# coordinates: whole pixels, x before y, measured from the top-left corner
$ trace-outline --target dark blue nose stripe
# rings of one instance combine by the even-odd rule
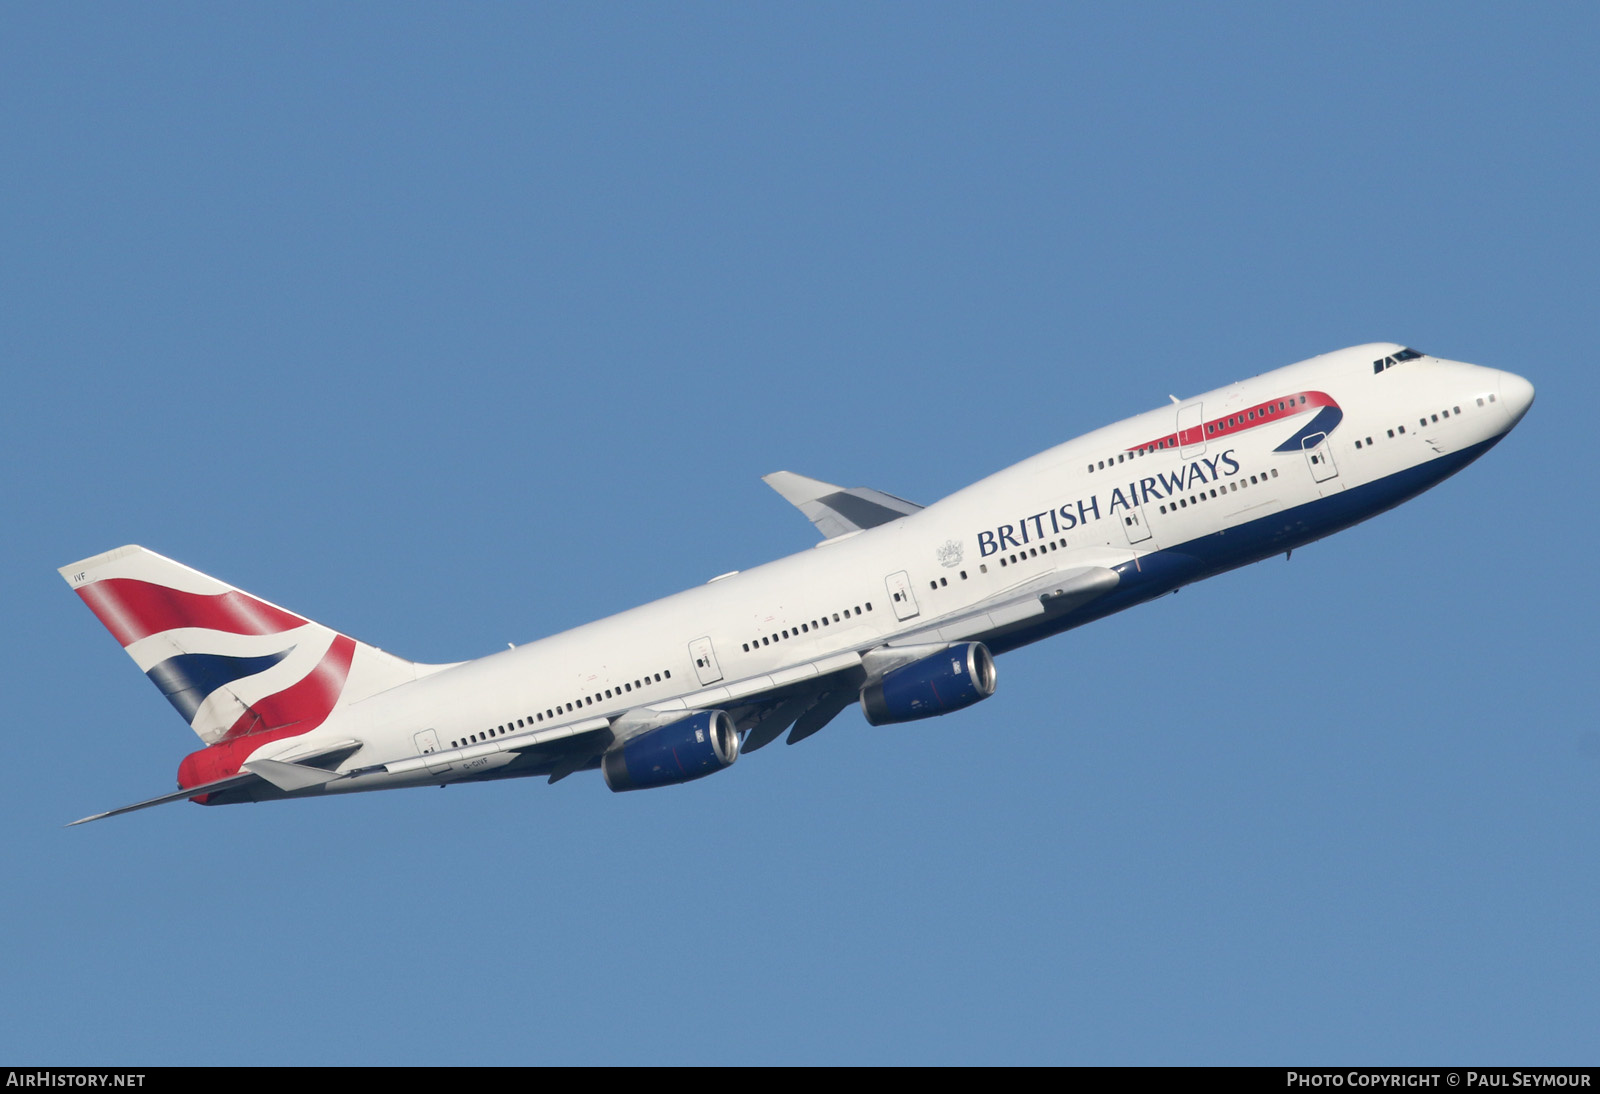
[[[1325,406],[1304,426],[1286,441],[1274,450],[1278,452],[1295,452],[1301,450],[1305,439],[1319,433],[1330,434],[1343,418],[1343,410],[1336,406]]]

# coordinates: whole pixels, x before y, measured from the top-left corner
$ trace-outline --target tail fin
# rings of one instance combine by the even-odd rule
[[[306,733],[322,724],[334,710],[436,670],[439,666],[417,665],[346,636],[144,548],[127,546],[60,568],[65,579],[206,744],[265,731],[281,738]]]

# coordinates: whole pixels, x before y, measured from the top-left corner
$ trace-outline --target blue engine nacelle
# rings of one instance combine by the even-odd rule
[[[603,757],[601,766],[608,787],[615,792],[677,784],[703,777],[731,765],[739,756],[740,738],[728,713],[719,710],[701,712],[635,736],[610,749]]]
[[[982,643],[973,642],[957,645],[894,670],[864,688],[860,695],[861,706],[868,721],[874,726],[927,718],[967,707],[993,694],[996,686],[996,672],[992,655]]]

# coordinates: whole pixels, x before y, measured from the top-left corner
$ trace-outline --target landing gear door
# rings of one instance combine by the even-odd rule
[[[886,587],[897,618],[902,621],[916,617],[920,611],[914,597],[907,572],[902,571],[889,575],[886,579]]]
[[[689,647],[691,657],[694,661],[699,681],[702,685],[709,685],[722,679],[722,673],[715,657],[712,641],[708,636],[693,640]]]

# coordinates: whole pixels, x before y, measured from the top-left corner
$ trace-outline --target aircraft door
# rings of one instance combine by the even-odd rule
[[[702,637],[691,642],[689,649],[691,657],[694,661],[699,680],[702,685],[709,685],[722,679],[722,673],[715,657],[712,641],[709,637]]]
[[[1333,459],[1331,448],[1326,433],[1316,433],[1302,439],[1302,446],[1314,481],[1321,482],[1336,477],[1339,473]]]
[[[916,617],[920,611],[913,594],[909,577],[905,570],[889,575],[886,579],[886,585],[897,620],[906,620]]]
[[[1195,402],[1179,407],[1177,414],[1177,430],[1180,446],[1180,457],[1186,459],[1202,454],[1206,449],[1203,407],[1202,402]]]
[[[431,728],[414,734],[414,739],[420,756],[427,757],[440,751],[440,746],[436,731]],[[438,774],[450,770],[451,764],[447,762],[436,762],[430,759],[427,763],[427,768],[430,773]]]
[[[1137,544],[1150,539],[1152,534],[1145,520],[1143,506],[1135,506],[1122,512],[1122,521],[1127,538],[1130,544]]]

